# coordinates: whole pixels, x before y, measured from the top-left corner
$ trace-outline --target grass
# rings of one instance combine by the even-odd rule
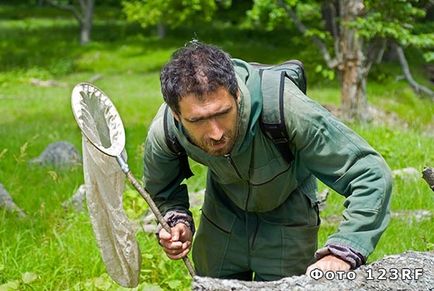
[[[200,29],[182,28],[171,34],[164,40],[158,40],[147,32],[141,32],[136,26],[98,16],[94,30],[94,42],[86,47],[78,46],[76,22],[68,15],[49,8],[35,9],[0,5],[2,40],[0,44],[0,180],[16,202],[28,215],[24,219],[0,209],[0,290],[123,290],[108,278],[93,235],[88,215],[64,209],[61,205],[83,182],[81,167],[65,170],[30,166],[28,161],[40,154],[49,143],[65,139],[81,149],[81,137],[70,110],[70,91],[76,83],[88,80],[98,74],[102,75],[95,83],[111,97],[123,119],[126,130],[130,168],[137,177],[141,177],[143,170],[143,144],[148,127],[161,102],[158,71],[175,49],[196,35],[202,40],[215,43],[228,50],[233,56],[268,63],[283,61],[288,55],[305,61],[310,82],[309,94],[321,103],[339,104],[339,90],[335,82],[323,81],[312,73],[319,60],[315,49],[311,47],[288,47],[283,36],[270,38],[270,34],[245,32],[226,26]],[[386,79],[381,82],[370,82],[368,86],[369,101],[375,106],[395,115],[398,122],[392,125],[354,123],[349,125],[381,152],[392,169],[411,167],[421,170],[424,165],[434,165],[434,147],[432,131],[434,122],[434,104],[415,96],[404,82]],[[142,253],[142,266],[139,289],[166,290],[189,289],[191,281],[185,268],[180,261],[171,261],[165,257],[152,234],[139,233],[137,237]],[[369,261],[378,259],[385,255],[411,250],[433,250],[433,217],[420,221],[405,217],[394,217]],[[422,179],[404,180],[397,178],[394,184],[391,206],[393,212],[423,209],[432,211],[434,204],[432,193]],[[330,217],[339,216],[343,209],[343,198],[333,192],[322,215],[324,223],[320,231],[320,245],[339,226]],[[146,207],[135,191],[127,190],[125,205],[127,213],[132,217],[138,217]],[[195,191],[203,188],[206,169],[194,163],[192,167],[196,175],[188,181],[189,190]],[[30,83],[32,78],[57,80],[61,87],[36,87]],[[300,38],[294,37],[292,43],[301,46]],[[199,209],[194,209],[195,217],[199,216]],[[108,10],[107,15],[117,15]]]

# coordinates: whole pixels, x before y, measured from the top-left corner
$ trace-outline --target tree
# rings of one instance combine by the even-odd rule
[[[80,42],[83,46],[91,41],[91,36],[93,15],[95,3],[95,0],[81,0],[65,1],[57,0],[59,1],[51,0],[46,1],[51,5],[58,8],[69,11],[72,13],[78,22],[80,27]]]
[[[366,94],[366,83],[369,72],[373,64],[382,60],[383,54],[389,42],[399,46],[415,46],[421,48],[434,47],[434,33],[418,34],[413,27],[417,19],[424,16],[423,4],[416,0],[383,1],[379,0],[327,0],[323,1],[315,0],[306,1],[292,0],[255,0],[253,8],[248,12],[249,18],[258,23],[266,23],[268,29],[272,30],[289,19],[304,36],[309,37],[319,49],[328,68],[337,70],[341,84],[341,106],[346,118],[364,120],[370,119]],[[429,94],[430,90],[418,90]],[[305,25],[307,20],[311,26]]]
[[[163,1],[159,0],[125,0],[123,3],[123,10],[127,16],[127,20],[140,23],[143,28],[157,26],[159,38],[163,38],[165,35],[165,30],[167,26],[173,28],[182,24],[191,23],[198,20],[211,21],[213,15],[217,8],[216,0],[167,0]]]
[[[425,60],[429,61],[433,59],[434,37],[434,33],[432,33],[432,27],[429,32],[419,31],[418,27],[422,26],[416,20],[425,16],[428,8],[434,4],[433,0],[421,1],[405,1],[401,0],[397,6],[390,2],[386,3],[370,0],[372,1],[365,1],[371,11],[382,11],[382,14],[376,13],[372,13],[367,17],[359,19],[356,24],[357,29],[367,39],[371,39],[372,37],[379,38],[386,40],[391,50],[395,52],[401,66],[405,78],[416,93],[423,96],[429,96],[434,102],[434,92],[430,89],[416,82],[411,73],[409,65],[404,52],[404,48],[412,46],[421,49],[427,48],[431,50],[424,54]]]

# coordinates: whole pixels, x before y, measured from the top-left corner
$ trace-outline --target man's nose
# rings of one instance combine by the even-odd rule
[[[222,126],[214,119],[210,119],[212,120],[209,120],[208,137],[213,140],[217,141],[221,140],[224,134],[224,130]]]

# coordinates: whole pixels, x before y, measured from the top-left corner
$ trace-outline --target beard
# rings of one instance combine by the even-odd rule
[[[224,133],[221,139],[217,141],[213,139],[207,138],[198,139],[192,134],[184,127],[188,135],[191,142],[200,148],[208,154],[212,156],[222,156],[228,154],[232,150],[238,135],[238,127],[236,126],[232,129],[231,129]]]
[[[213,139],[207,138],[198,139],[193,135],[187,132],[190,138],[190,141],[211,156],[223,156],[227,154],[231,151],[234,146],[238,133],[236,129],[231,129],[226,132],[221,139],[217,141]]]

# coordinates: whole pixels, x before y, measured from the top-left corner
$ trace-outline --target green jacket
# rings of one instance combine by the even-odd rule
[[[347,198],[344,204],[346,208],[343,214],[344,219],[337,231],[328,238],[327,244],[337,244],[350,247],[366,257],[372,252],[387,224],[390,216],[389,205],[391,190],[391,173],[384,159],[365,141],[321,106],[304,95],[290,80],[286,81],[284,94],[286,94],[284,107],[285,121],[290,142],[289,146],[294,155],[294,160],[289,166],[275,146],[263,133],[259,127],[259,120],[262,108],[262,98],[260,88],[260,78],[258,72],[245,62],[240,60],[234,60],[238,83],[242,96],[239,111],[239,135],[233,149],[229,155],[222,157],[210,156],[188,141],[180,124],[176,124],[169,113],[169,127],[175,134],[190,158],[208,167],[207,187],[203,211],[218,221],[224,218],[214,202],[229,200],[240,209],[248,212],[269,213],[276,209],[296,190],[306,194],[313,205],[317,202],[316,193],[316,178]],[[179,161],[166,145],[163,127],[163,114],[165,105],[163,103],[150,128],[145,146],[144,163],[144,177],[145,187],[152,197],[163,214],[174,209],[188,210],[189,206],[187,189],[180,172]],[[284,216],[297,215],[289,213],[279,213],[284,222]]]

